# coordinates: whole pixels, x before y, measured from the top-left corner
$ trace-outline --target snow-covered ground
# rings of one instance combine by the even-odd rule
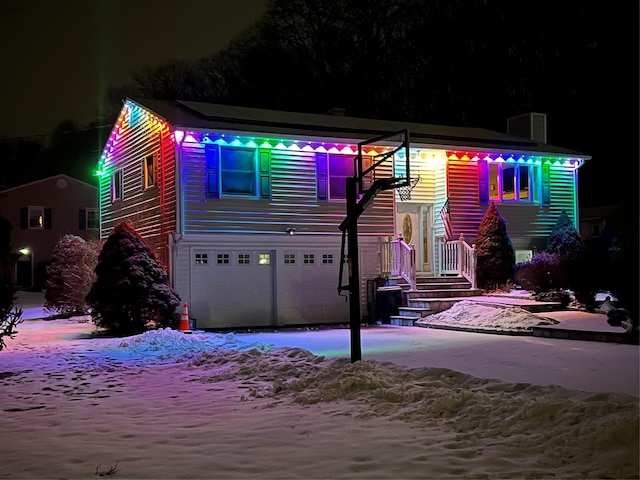
[[[25,321],[0,355],[0,403],[3,409],[3,447],[0,451],[0,477],[12,478],[214,478],[639,478],[639,428],[637,381],[638,346],[445,331],[418,327],[362,327],[362,361],[349,361],[349,329],[243,333],[185,333],[164,329],[125,338],[107,338],[98,334],[88,318]],[[505,312],[468,305],[469,311],[449,311],[458,322],[492,325],[529,325],[530,317],[505,318]]]

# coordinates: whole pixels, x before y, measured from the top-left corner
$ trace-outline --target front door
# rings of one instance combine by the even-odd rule
[[[416,271],[427,273],[431,273],[431,238],[432,206],[429,204],[423,204],[403,202],[396,203],[397,210],[396,221],[396,229],[397,235],[402,235],[405,243],[414,245],[416,252]]]

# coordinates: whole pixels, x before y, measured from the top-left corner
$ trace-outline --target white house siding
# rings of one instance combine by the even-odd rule
[[[551,205],[547,206],[520,204],[503,202],[495,205],[505,219],[507,226],[507,232],[516,250],[530,250],[534,249],[541,250],[546,248],[547,242],[560,214],[564,210],[577,227],[576,203],[575,168],[552,164],[550,170],[550,177]]]
[[[169,264],[169,253],[166,239],[168,233],[175,231],[175,151],[169,137],[170,133],[167,125],[161,122],[151,122],[139,117],[131,124],[124,120],[121,125],[118,141],[111,156],[107,157],[102,167],[103,174],[100,179],[101,231],[101,238],[106,239],[114,227],[122,221],[130,221],[134,223],[136,230],[149,244],[151,248],[165,266]],[[149,154],[157,154],[156,177],[156,185],[143,191],[142,176],[142,161]],[[112,173],[119,169],[123,169],[123,199],[112,203],[111,196]]]
[[[402,202],[432,206],[431,231],[431,237],[427,240],[432,252],[423,252],[424,258],[431,258],[437,262],[437,256],[436,239],[444,235],[442,223],[439,213],[446,199],[446,156],[443,150],[435,150],[419,149],[412,153],[410,164],[410,173],[412,178],[420,177],[419,181],[411,192],[411,199],[403,201],[400,197],[399,190],[395,191],[396,202]],[[396,159],[397,172],[404,172],[406,168],[405,159]]]
[[[271,149],[271,200],[233,198],[205,198],[205,168],[204,147],[198,144],[185,142],[182,147],[182,178],[184,205],[183,212],[184,234],[205,233],[230,233],[243,231],[249,233],[283,233],[287,227],[294,227],[297,233],[322,233],[340,235],[338,227],[346,216],[346,202],[340,201],[318,202],[316,198],[316,179],[315,154],[311,152]],[[383,191],[359,219],[359,232],[365,234],[388,235],[393,233],[393,193]]]
[[[315,324],[349,323],[349,308],[344,296],[338,296],[341,241],[339,237],[316,235],[221,234],[211,235],[184,235],[175,247],[176,261],[174,285],[184,302],[188,303],[190,316],[196,319],[198,328],[220,329]],[[361,297],[361,312],[366,314],[366,281],[379,275],[379,237],[365,237],[360,239],[361,282],[363,290]],[[257,266],[257,253],[271,253],[271,267]],[[231,265],[216,265],[216,253],[229,253]],[[237,254],[250,254],[252,265],[236,266]],[[208,265],[195,264],[195,253],[208,253]],[[296,264],[284,264],[285,254],[295,254]],[[304,264],[304,254],[314,254],[314,264]],[[333,254],[333,264],[323,264],[323,254]],[[348,283],[346,264],[343,282]]]
[[[556,164],[551,164],[550,177],[551,206],[542,206],[536,204],[500,202],[495,204],[507,223],[507,230],[515,249],[543,249],[561,211],[565,210],[571,219],[576,221],[575,211],[576,197],[574,168]],[[478,174],[477,161],[450,160],[448,164],[449,192],[453,233],[455,238],[463,232],[468,243],[472,243],[477,233],[477,229],[489,204],[479,205],[478,200]]]

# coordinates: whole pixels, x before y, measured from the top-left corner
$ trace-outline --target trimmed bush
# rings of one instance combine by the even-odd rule
[[[151,328],[161,328],[170,326],[176,308],[180,303],[180,298],[170,285],[166,270],[158,261],[156,256],[130,223],[122,222],[114,227],[101,250],[95,270],[96,280],[92,285],[87,298],[93,321],[96,325],[105,329],[110,333],[118,335],[127,335],[140,333]]]

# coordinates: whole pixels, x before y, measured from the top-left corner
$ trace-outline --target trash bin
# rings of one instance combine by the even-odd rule
[[[402,288],[395,286],[390,287],[379,287],[376,292],[376,306],[374,319],[377,323],[388,324],[390,323],[391,316],[398,315],[402,300]]]

